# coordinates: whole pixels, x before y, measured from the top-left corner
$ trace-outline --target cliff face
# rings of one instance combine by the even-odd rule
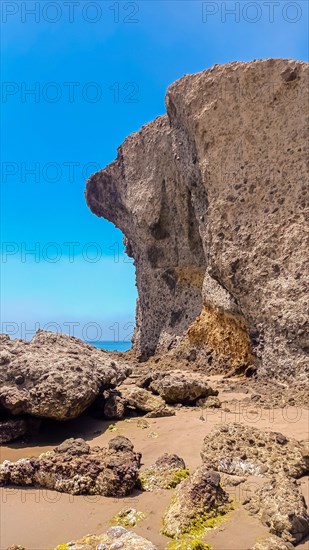
[[[305,290],[308,271],[309,232],[307,223],[309,206],[306,159],[309,134],[304,114],[308,103],[308,63],[271,59],[246,63],[233,63],[184,77],[169,87],[166,98],[167,115],[158,118],[127,138],[118,151],[118,158],[106,168],[92,176],[87,183],[86,197],[89,206],[94,213],[113,222],[125,235],[128,254],[135,259],[138,297],[134,346],[143,359],[163,349],[185,349],[196,357],[202,354],[205,364],[222,371],[256,362],[261,373],[284,375],[304,372],[308,350],[308,295]]]

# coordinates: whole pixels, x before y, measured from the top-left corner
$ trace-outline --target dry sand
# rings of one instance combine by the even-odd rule
[[[0,449],[1,462],[6,459],[13,460],[24,457],[35,456],[52,448],[68,437],[83,437],[92,445],[106,446],[107,442],[117,434],[123,434],[131,439],[137,451],[142,452],[144,465],[149,466],[164,452],[175,453],[182,457],[191,471],[201,464],[200,453],[203,439],[216,424],[223,422],[239,422],[266,430],[275,430],[300,440],[308,438],[309,410],[292,407],[269,410],[241,403],[247,394],[228,394],[219,396],[231,402],[223,405],[231,411],[208,410],[180,408],[175,417],[148,419],[149,428],[138,427],[137,418],[117,422],[115,433],[107,428],[113,423],[98,420],[85,416],[68,423],[47,425],[34,444],[11,444]],[[137,525],[136,532],[152,541],[159,550],[164,550],[169,540],[160,534],[162,513],[170,501],[172,491],[157,491],[152,493],[136,492],[128,498],[118,499],[99,497],[74,496],[47,490],[12,488],[1,488],[1,522],[0,549],[4,550],[11,544],[21,544],[29,550],[48,550],[54,548],[57,544],[75,540],[89,533],[102,533],[110,524],[110,519],[126,505],[147,513],[147,518]],[[230,489],[237,502],[236,508],[224,523],[206,534],[205,541],[212,545],[214,550],[247,550],[261,537],[267,536],[268,531],[258,520],[247,513],[239,502],[241,488]],[[304,477],[301,481],[305,498],[309,501],[309,479]],[[254,491],[261,483],[261,478],[251,478],[251,487]],[[309,540],[297,545],[300,550],[309,550]]]

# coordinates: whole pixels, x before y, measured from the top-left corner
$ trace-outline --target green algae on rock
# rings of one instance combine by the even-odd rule
[[[176,455],[165,454],[158,458],[156,462],[148,468],[139,473],[138,484],[142,490],[151,492],[156,489],[170,489],[175,488],[178,484],[189,476],[189,471],[186,467],[185,463],[182,458],[181,458]]]
[[[201,540],[196,538],[190,538],[189,536],[185,536],[175,540],[171,541],[166,548],[166,550],[212,550],[211,546],[205,543]]]
[[[112,524],[119,525],[123,527],[134,527],[142,520],[146,518],[146,514],[133,508],[124,508],[117,514],[112,518]]]
[[[220,475],[216,472],[209,470],[204,464],[194,472],[191,477],[181,482],[177,487],[171,503],[164,515],[162,532],[167,536],[174,538],[183,534],[187,534],[197,537],[201,536],[208,528],[212,528],[222,521],[224,515],[232,509],[232,505],[227,494],[220,484]]]

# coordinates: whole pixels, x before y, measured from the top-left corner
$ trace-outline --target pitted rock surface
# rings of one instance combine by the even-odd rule
[[[168,416],[172,414],[167,408],[165,402],[161,397],[150,392],[145,389],[137,387],[126,387],[122,386],[120,391],[122,398],[127,406],[141,412],[149,414],[150,413],[157,413],[153,416]]]
[[[93,175],[87,183],[86,200],[94,213],[111,221],[125,233],[127,252],[135,260],[138,295],[134,347],[142,360],[161,350],[179,349],[185,357],[195,356],[205,370],[227,372],[236,368],[239,372],[256,363],[259,377],[306,382],[308,315],[307,275],[309,246],[307,164],[308,132],[303,110],[308,101],[308,63],[283,59],[268,59],[217,65],[201,73],[185,76],[169,87],[166,98],[167,115],[158,118],[127,138],[118,151],[117,159],[103,170]]]
[[[309,472],[309,456],[308,449],[305,443],[300,442],[276,432],[266,432],[253,427],[235,423],[223,424],[213,429],[209,435],[205,437],[201,454],[203,462],[214,469],[228,474],[245,475],[268,475],[282,472],[286,475],[297,478],[302,476]]]
[[[116,364],[111,358],[107,352],[93,347],[75,338],[50,332],[46,332],[39,330],[30,342],[19,340],[11,340],[3,334],[0,340],[1,351],[0,364],[0,403],[2,407],[14,415],[27,413],[34,416],[51,418],[58,420],[65,420],[77,417],[91,404],[99,393],[120,383],[130,371],[126,364]]]
[[[139,484],[144,491],[153,491],[156,489],[171,489],[177,486],[182,481],[189,476],[189,470],[187,470],[184,460],[176,455],[171,455],[166,453],[157,459],[154,464],[142,470],[139,475]]]
[[[294,546],[290,543],[284,541],[278,537],[276,536],[271,536],[263,540],[257,542],[252,549],[253,550],[293,550]]]
[[[111,419],[118,419],[118,420],[124,417],[125,415],[125,403],[121,396],[122,395],[111,395],[106,401],[104,406],[103,413],[106,418]]]
[[[122,437],[110,441],[109,448],[90,447],[83,439],[68,439],[52,451],[42,454],[38,458],[22,459],[12,462],[6,460],[0,466],[0,486],[12,485],[42,487],[76,495],[97,495],[122,497],[127,495],[132,491],[137,480],[140,464],[141,454],[134,452],[132,443],[126,438]]]
[[[73,550],[115,550],[119,549],[124,550],[157,550],[155,546],[151,542],[135,533],[131,532],[120,526],[115,526],[110,528],[107,532],[101,535],[88,535],[81,539],[76,541],[72,541],[66,545],[75,549]],[[63,545],[59,545],[53,550],[63,550]]]
[[[207,521],[215,518],[226,513],[229,509],[229,498],[227,494],[220,485],[220,475],[216,472],[210,470],[204,465],[196,470],[191,476],[180,483],[176,488],[172,501],[163,518],[163,531],[167,536],[174,537],[185,533],[196,532],[207,527]]]
[[[279,475],[261,488],[257,493],[250,497],[246,507],[251,514],[260,518],[263,524],[267,526],[272,534],[281,537],[284,541],[295,544],[299,543],[305,536],[309,534],[309,516],[305,500],[300,491],[296,481],[289,479],[283,475]]]
[[[163,400],[168,404],[175,404],[180,403],[186,405],[194,405],[198,399],[210,396],[216,396],[219,392],[211,388],[203,377],[197,376],[187,376],[184,374],[164,374],[158,373],[149,384],[149,390],[156,394],[160,395]]]
[[[26,420],[22,419],[11,419],[7,420],[0,421],[0,444],[7,442],[13,441],[25,435],[28,430],[28,426]]]

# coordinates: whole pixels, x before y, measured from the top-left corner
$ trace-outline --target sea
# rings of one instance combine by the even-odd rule
[[[104,349],[108,351],[115,351],[124,352],[128,350],[132,347],[131,341],[89,341],[87,343],[96,347],[100,349]]]

